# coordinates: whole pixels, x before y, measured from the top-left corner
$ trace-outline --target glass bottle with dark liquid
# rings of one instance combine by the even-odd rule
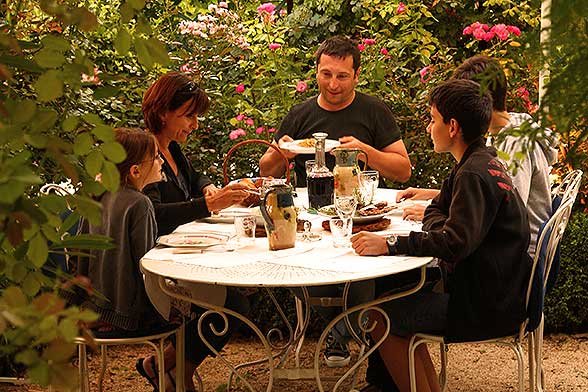
[[[312,134],[316,141],[315,146],[315,165],[307,175],[307,188],[309,200],[309,207],[316,209],[334,203],[334,179],[333,174],[328,168],[325,163],[325,140],[328,135],[322,132]]]

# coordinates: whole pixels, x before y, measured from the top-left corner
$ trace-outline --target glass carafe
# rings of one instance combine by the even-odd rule
[[[317,209],[324,206],[333,204],[334,200],[334,179],[333,174],[328,168],[325,163],[325,141],[328,135],[324,132],[312,133],[316,141],[315,146],[315,165],[312,167],[307,175],[307,188],[309,200],[309,207],[312,208]]]
[[[356,197],[360,196],[359,191],[359,178],[360,168],[358,162],[359,155],[362,154],[365,156],[364,170],[367,166],[367,154],[359,148],[337,148],[332,151],[336,162],[333,170],[334,178],[334,187],[337,195],[356,196]]]

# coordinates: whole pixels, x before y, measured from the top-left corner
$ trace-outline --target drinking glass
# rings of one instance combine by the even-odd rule
[[[351,245],[352,225],[352,219],[343,219],[333,218],[329,220],[329,226],[331,231],[333,242],[333,246],[339,248],[344,247],[348,247]]]
[[[374,170],[370,170],[368,171],[363,171],[359,173],[359,179],[361,198],[361,202],[362,206],[366,206],[373,203],[375,193],[379,183],[379,172]]]
[[[351,219],[355,212],[358,203],[357,198],[353,195],[341,195],[335,194],[335,208],[338,215],[341,219]]]
[[[236,235],[236,240],[239,246],[246,246],[254,244],[255,239],[256,223],[256,215],[240,215],[234,217],[234,224]]]

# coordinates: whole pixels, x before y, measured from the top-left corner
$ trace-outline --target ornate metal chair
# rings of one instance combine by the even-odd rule
[[[541,290],[541,301],[535,312],[540,312],[534,317],[540,319],[539,323],[529,328],[529,313],[527,317],[521,324],[517,334],[481,341],[463,343],[492,343],[507,346],[513,349],[516,356],[518,368],[518,391],[524,392],[524,364],[522,343],[526,338],[528,346],[529,376],[530,391],[542,390],[541,371],[541,353],[543,329],[543,295],[556,250],[566,228],[575,197],[566,199],[546,223],[538,238],[538,248],[542,251],[537,251],[533,260],[533,265],[528,285],[526,297],[527,308],[529,312],[529,303],[535,280],[535,289]],[[448,344],[442,336],[418,333],[411,338],[409,348],[409,366],[411,391],[416,391],[415,350],[422,343],[439,343],[441,352],[441,366],[439,378],[442,390],[446,391],[447,375],[446,377]],[[536,274],[540,275],[541,279],[534,278]]]

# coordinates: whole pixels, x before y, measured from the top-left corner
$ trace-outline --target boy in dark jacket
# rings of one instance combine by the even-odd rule
[[[444,293],[423,292],[391,302],[383,307],[391,317],[391,332],[379,348],[388,370],[401,391],[409,391],[408,346],[411,335],[418,332],[442,334],[449,341],[479,340],[513,333],[525,317],[525,295],[531,268],[531,260],[526,251],[529,243],[529,227],[525,206],[515,189],[504,166],[497,158],[495,148],[485,146],[483,136],[488,128],[492,112],[492,100],[488,93],[482,93],[479,84],[468,80],[449,80],[436,87],[430,95],[431,121],[427,129],[431,135],[436,153],[450,152],[458,163],[443,184],[440,192],[425,212],[422,232],[413,232],[403,237],[390,236],[386,238],[372,233],[360,232],[352,238],[353,249],[360,255],[392,255],[401,254],[438,257],[447,275]],[[436,374],[425,345],[420,345],[416,353],[417,390],[440,391]],[[385,324],[382,316],[375,316],[377,323],[373,335],[376,341],[383,337]]]

